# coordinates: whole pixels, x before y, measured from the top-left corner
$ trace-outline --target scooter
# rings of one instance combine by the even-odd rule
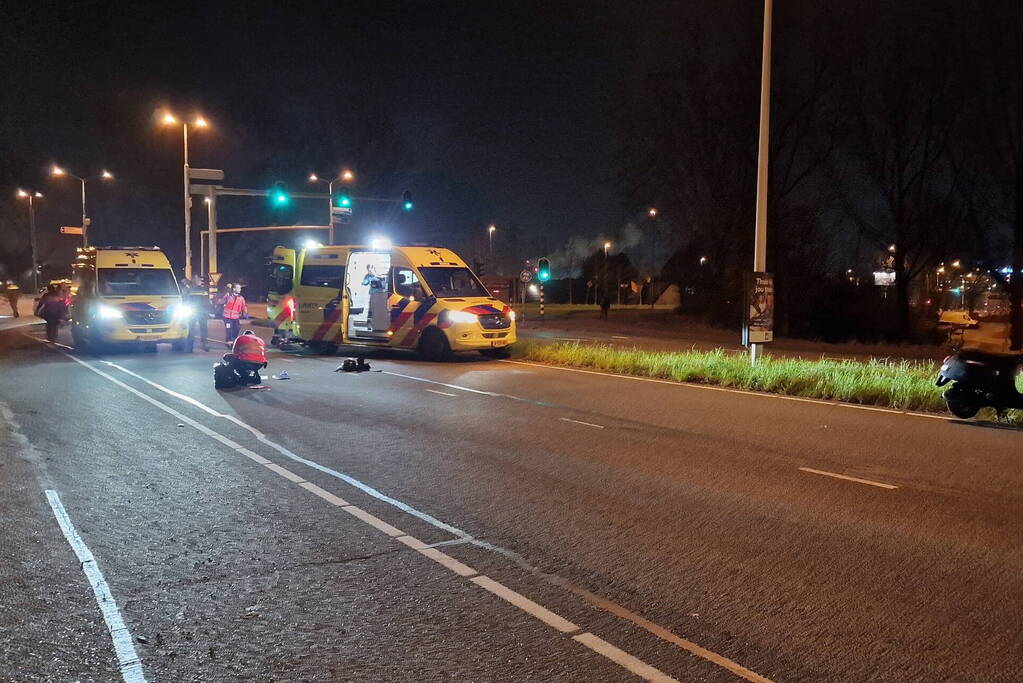
[[[1015,380],[1018,369],[1023,362],[1023,354],[1011,354],[993,353],[972,349],[963,349],[945,358],[941,366],[936,384],[940,387],[952,382],[952,386],[943,393],[949,411],[958,418],[967,419],[973,417],[982,407],[994,407],[1001,419],[1008,409],[1023,409],[1023,395],[1016,389]]]

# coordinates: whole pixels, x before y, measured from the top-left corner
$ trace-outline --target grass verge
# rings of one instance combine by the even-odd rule
[[[867,362],[830,359],[813,360],[766,356],[753,367],[746,355],[716,351],[663,352],[564,342],[548,343],[522,340],[516,346],[515,357],[541,363],[681,382],[710,384],[747,390],[916,411],[946,412],[941,388],[935,386],[938,364],[929,361],[874,359]],[[1010,411],[1010,421],[1023,424],[1023,411]]]

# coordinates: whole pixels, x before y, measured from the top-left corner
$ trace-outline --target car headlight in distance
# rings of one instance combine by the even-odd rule
[[[174,320],[184,320],[192,317],[194,310],[192,306],[187,304],[178,304],[173,307],[173,311],[172,315]]]
[[[97,314],[100,319],[118,319],[123,318],[123,312],[119,309],[108,305],[102,304],[97,307]]]
[[[478,323],[478,316],[474,314],[463,311],[451,311],[449,314],[449,319],[455,323]]]

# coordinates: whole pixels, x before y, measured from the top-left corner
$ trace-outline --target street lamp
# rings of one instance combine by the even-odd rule
[[[164,113],[161,119],[162,125],[176,125],[180,123],[182,127],[183,141],[183,181],[184,215],[185,265],[185,277],[190,280],[192,273],[191,260],[190,229],[191,222],[190,217],[191,200],[189,190],[188,132],[188,122],[180,121],[169,111]],[[193,126],[201,129],[208,128],[209,124],[205,118],[197,115],[193,122]]]
[[[770,126],[771,53],[773,0],[764,0],[764,11],[762,49],[760,106],[759,117],[757,185],[755,219],[754,260],[753,267],[754,272],[766,272],[767,217]],[[750,359],[752,365],[756,365],[757,343],[750,343]]]
[[[51,168],[51,177],[68,177],[78,180],[81,184],[82,231],[83,247],[88,247],[88,229],[90,221],[87,215],[86,204],[86,184],[88,180],[98,179],[105,180],[113,180],[114,176],[109,171],[104,169],[99,175],[88,177],[80,177],[70,173],[64,168],[54,164]]]
[[[490,255],[492,259],[493,253],[493,237],[496,230],[496,226],[494,224],[490,224],[488,228],[489,243],[490,249]]]
[[[604,296],[607,297],[609,268],[608,267],[608,251],[611,246],[611,241],[606,241],[603,246],[604,258]]]
[[[17,197],[27,199],[29,210],[30,238],[32,257],[32,264],[34,295],[38,294],[39,290],[38,272],[37,247],[34,210],[34,200],[43,197],[42,193],[17,189]]]
[[[650,208],[648,211],[648,215],[651,217],[656,217],[659,211],[655,208]]]
[[[328,182],[328,219],[327,223],[328,229],[328,245],[333,245],[333,205],[332,200],[334,183],[340,181],[344,183],[349,183],[354,182],[355,176],[351,170],[346,168],[341,171],[337,176],[327,182],[314,173],[310,173],[307,180],[312,183]]]

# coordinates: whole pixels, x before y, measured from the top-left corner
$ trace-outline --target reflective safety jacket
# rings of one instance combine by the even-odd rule
[[[262,339],[257,336],[250,331],[246,331],[246,333],[239,336],[235,339],[232,349],[232,353],[238,360],[256,363],[264,363],[267,361],[265,351],[265,345]]]
[[[243,296],[230,294],[224,297],[223,302],[223,318],[235,320],[240,319],[242,315],[247,313],[246,303]]]

